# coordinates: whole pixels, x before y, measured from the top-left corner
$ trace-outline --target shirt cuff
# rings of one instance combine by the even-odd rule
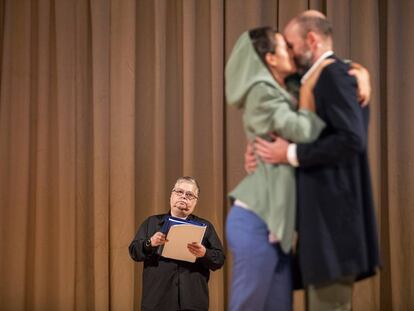
[[[294,167],[298,167],[299,165],[299,163],[297,157],[297,145],[295,144],[289,144],[288,147],[287,154],[287,158],[290,165]]]

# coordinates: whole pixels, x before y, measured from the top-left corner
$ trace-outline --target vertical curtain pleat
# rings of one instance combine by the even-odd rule
[[[154,33],[154,44],[151,51],[154,55],[154,62],[151,67],[154,72],[153,88],[154,102],[144,103],[153,107],[153,120],[154,142],[163,142],[167,140],[168,134],[166,127],[166,119],[169,117],[166,115],[167,99],[166,85],[170,82],[166,79],[167,65],[166,56],[170,49],[167,44],[166,39],[168,33],[167,22],[167,2],[164,0],[155,0],[153,11],[154,17],[154,21],[152,25]],[[160,207],[162,211],[166,204],[166,186],[165,182],[168,163],[166,157],[166,144],[155,143],[152,152],[154,160],[154,165],[152,168],[153,179],[151,185],[152,189],[158,189],[153,194],[153,205]]]
[[[109,229],[110,291],[110,309],[128,310],[132,308],[134,294],[131,290],[134,283],[133,266],[129,257],[127,250],[132,234],[135,229],[134,215],[135,201],[134,189],[135,173],[135,167],[134,154],[140,150],[135,148],[135,81],[136,59],[135,55],[136,39],[134,31],[136,24],[135,14],[136,10],[136,0],[120,1],[111,0],[110,72],[110,118],[109,122],[110,134],[110,151],[109,170],[110,174]]]
[[[86,252],[94,260],[88,270],[89,275],[93,278],[92,286],[87,293],[93,300],[92,309],[101,310],[109,310],[110,292],[109,245],[110,169],[110,74],[110,35],[110,0],[93,0],[89,2],[91,35],[93,39],[91,41],[91,102],[92,116],[90,120],[92,135],[90,143],[91,150],[90,156],[92,174],[91,197],[92,219],[89,225],[92,231],[90,238],[92,240]]]
[[[387,16],[387,65],[386,69],[387,85],[387,132],[388,146],[384,151],[388,153],[388,187],[389,242],[390,266],[392,305],[396,310],[403,310],[414,305],[414,283],[413,279],[414,271],[412,262],[414,255],[414,230],[411,225],[414,215],[414,166],[413,157],[414,147],[411,136],[414,130],[414,112],[412,102],[414,91],[410,84],[414,76],[414,63],[411,55],[414,50],[413,42],[411,38],[414,24],[414,3],[410,1],[387,1]]]
[[[407,310],[414,306],[412,261],[414,256],[412,244],[414,233],[411,225],[414,215],[412,141],[414,110],[410,103],[414,95],[409,83],[414,77],[412,33],[414,5],[410,0],[389,1],[275,0],[38,0],[28,1],[0,0],[0,310],[140,310],[142,264],[134,263],[129,257],[127,248],[138,227],[147,216],[168,211],[170,191],[176,177],[189,174],[199,181],[201,188],[200,199],[194,213],[210,220],[225,243],[224,225],[229,206],[226,195],[244,175],[243,158],[246,142],[241,121],[241,112],[224,104],[224,65],[238,36],[245,30],[262,25],[277,27],[281,31],[288,20],[301,11],[310,8],[324,11],[333,24],[336,54],[363,64],[370,70],[373,89],[369,135],[369,146],[373,186],[383,253],[383,269],[380,275],[356,284],[354,294],[354,310]],[[226,310],[231,272],[231,256],[227,255],[226,267],[212,274],[210,282],[210,310]],[[295,311],[303,310],[303,291],[295,294]]]
[[[24,299],[26,290],[25,283],[26,274],[25,263],[28,255],[26,246],[29,233],[28,225],[30,221],[28,213],[29,200],[29,181],[30,159],[29,154],[30,112],[30,6],[24,3],[14,3],[6,3],[4,10],[4,18],[2,52],[2,75],[0,115],[1,128],[0,145],[0,157],[2,164],[0,164],[0,188],[0,199],[1,209],[0,220],[1,234],[0,238],[1,244],[1,266],[2,279],[0,287],[2,294],[3,300],[14,308],[23,309],[25,303]],[[10,254],[6,258],[5,254]]]

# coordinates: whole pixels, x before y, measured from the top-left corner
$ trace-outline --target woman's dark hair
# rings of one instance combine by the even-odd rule
[[[258,55],[267,68],[267,65],[265,57],[267,53],[275,53],[276,47],[276,42],[274,37],[276,30],[270,27],[258,27],[260,28],[255,28],[249,31],[249,35],[253,45]]]

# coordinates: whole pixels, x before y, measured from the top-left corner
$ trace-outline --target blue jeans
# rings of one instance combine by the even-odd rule
[[[280,247],[279,243],[273,244],[269,243],[268,238],[269,233],[266,225],[263,220],[251,211],[234,205],[231,209],[226,222],[226,234],[229,247],[233,257],[233,265],[229,311],[271,310],[284,311],[292,310],[292,296],[293,294],[291,254],[284,254]]]

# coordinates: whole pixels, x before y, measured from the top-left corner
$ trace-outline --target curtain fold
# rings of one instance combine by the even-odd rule
[[[414,283],[413,279],[414,271],[410,262],[414,255],[413,241],[414,231],[410,224],[414,216],[414,195],[412,190],[414,185],[413,173],[414,168],[412,155],[414,151],[411,135],[414,129],[413,124],[414,112],[412,104],[413,90],[409,83],[414,77],[414,63],[410,54],[414,51],[414,46],[411,39],[414,22],[414,6],[412,1],[388,1],[387,6],[387,20],[382,22],[387,22],[387,52],[384,56],[386,60],[387,94],[386,100],[387,108],[386,120],[387,124],[387,149],[382,151],[387,152],[388,164],[388,203],[387,209],[389,220],[389,248],[390,260],[389,265],[391,286],[389,286],[392,306],[402,310],[414,305],[414,299],[412,294],[414,289]]]
[[[243,156],[246,144],[239,111],[226,106],[224,98],[224,65],[238,36],[249,28],[268,25],[282,29],[288,20],[301,11],[310,8],[323,11],[333,23],[336,53],[340,56],[359,62],[370,70],[373,87],[369,146],[373,185],[382,247],[383,267],[380,275],[355,285],[354,310],[407,310],[414,307],[412,262],[414,258],[412,243],[414,232],[410,225],[414,218],[414,166],[412,162],[414,147],[410,135],[414,130],[413,88],[408,85],[414,74],[411,33],[414,23],[414,3],[408,0],[331,1],[327,0],[0,0],[0,307],[6,310],[140,310],[142,264],[134,263],[129,257],[127,248],[137,229],[147,216],[168,211],[171,187],[178,176],[192,175],[201,185],[200,199],[194,213],[210,220],[225,244],[224,225],[229,206],[226,195],[244,175]],[[225,268],[213,273],[210,282],[210,310],[226,310],[231,272],[231,257],[229,253]],[[295,310],[304,310],[302,291],[295,294]]]
[[[91,181],[90,190],[91,218],[89,223],[91,244],[93,252],[88,249],[84,250],[85,254],[90,254],[92,261],[87,271],[93,279],[88,293],[91,304],[87,309],[104,310],[110,310],[110,287],[109,278],[110,274],[109,263],[109,231],[110,183],[110,94],[110,38],[108,34],[110,30],[110,1],[94,0],[89,2],[90,22],[90,33],[93,38],[90,42],[91,68],[91,79],[90,83],[91,91],[91,126],[90,159]]]

